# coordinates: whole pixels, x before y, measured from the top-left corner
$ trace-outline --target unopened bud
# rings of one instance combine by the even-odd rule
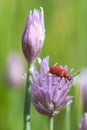
[[[38,56],[43,46],[43,45],[45,38],[45,34],[44,19],[44,14],[43,9],[42,7],[40,11],[39,11],[35,9],[33,13],[32,12],[31,10],[30,13],[31,14],[29,14],[25,29],[24,34],[23,32],[22,42],[22,46],[24,54],[29,64],[30,63],[31,63],[35,61],[35,60]]]

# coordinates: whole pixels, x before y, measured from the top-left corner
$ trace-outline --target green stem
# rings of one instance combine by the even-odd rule
[[[69,104],[66,109],[66,130],[70,130],[70,114],[71,104]]]
[[[28,65],[27,79],[26,84],[25,98],[24,111],[24,130],[30,130],[30,109],[31,99],[31,95],[30,91],[31,87],[32,79],[29,69],[30,70],[32,66],[33,68],[33,65]]]
[[[53,130],[54,124],[54,117],[51,117],[50,120],[50,130]]]

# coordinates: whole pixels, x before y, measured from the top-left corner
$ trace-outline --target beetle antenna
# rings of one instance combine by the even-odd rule
[[[78,72],[74,75],[71,77],[71,79],[80,73],[80,71]]]

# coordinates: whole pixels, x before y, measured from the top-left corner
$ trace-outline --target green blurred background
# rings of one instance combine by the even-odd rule
[[[23,88],[19,90],[9,88],[9,87],[4,80],[4,76],[6,63],[7,58],[10,53],[15,51],[19,52],[22,56],[25,63],[25,66],[27,66],[27,63],[22,53],[21,41],[22,33],[23,33],[27,17],[31,9],[42,7],[44,8],[45,17],[46,35],[45,43],[41,53],[40,56],[42,58],[49,54],[50,58],[50,65],[54,64],[54,63],[58,62],[59,65],[64,65],[68,64],[69,68],[74,68],[74,72],[76,73],[78,71],[82,68],[87,66],[87,59],[86,61],[87,55],[87,1],[85,0],[0,0],[0,130],[23,130],[23,114],[24,98],[25,88]],[[74,101],[71,106],[71,114],[70,112],[71,118],[70,120],[71,124],[71,130],[77,130],[79,121],[80,121],[82,112],[81,111],[81,98],[79,92],[74,86],[71,91],[71,94],[75,96]],[[49,128],[49,123],[48,118],[37,113],[33,106],[31,108],[31,130],[48,130]],[[66,110],[65,110],[55,117],[55,125],[54,130],[65,130],[65,120]]]

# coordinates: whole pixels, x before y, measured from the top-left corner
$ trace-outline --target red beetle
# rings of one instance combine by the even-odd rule
[[[73,76],[71,78],[71,75],[65,70],[66,69],[59,66],[52,66],[50,69],[50,73],[55,75],[58,76],[68,78],[70,80],[78,74],[81,73],[79,72]]]

